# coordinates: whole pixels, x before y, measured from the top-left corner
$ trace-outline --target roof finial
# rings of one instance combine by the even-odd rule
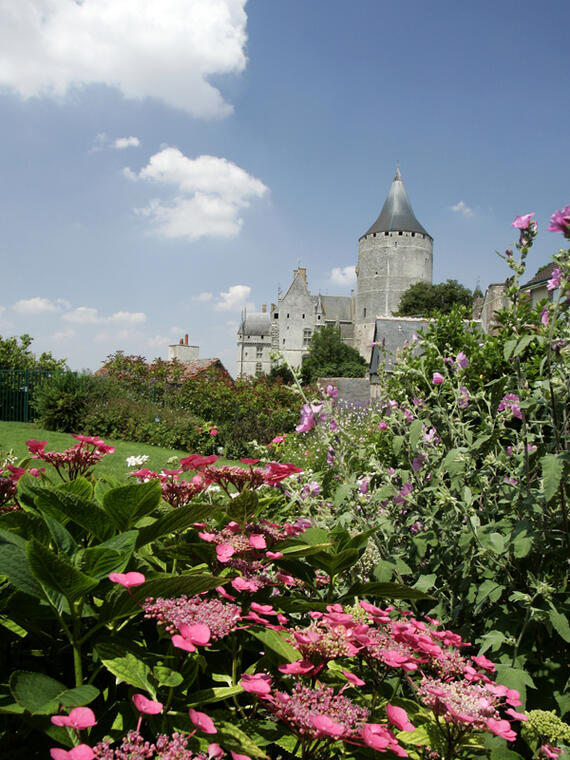
[[[399,161],[396,161],[397,168],[396,169],[396,173],[394,179],[395,180],[401,180],[400,166]]]

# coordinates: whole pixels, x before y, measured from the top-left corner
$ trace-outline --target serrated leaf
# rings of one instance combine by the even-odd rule
[[[41,584],[62,594],[71,602],[76,600],[83,596],[98,585],[98,581],[76,569],[71,563],[64,561],[53,552],[33,539],[28,543],[27,556],[32,573]]]
[[[89,480],[84,477],[79,477],[74,480],[65,482],[57,486],[57,490],[72,494],[80,498],[88,500],[93,496],[93,487]]]
[[[494,580],[486,579],[479,587],[477,591],[477,596],[475,602],[475,609],[478,610],[487,599],[492,603],[497,602],[500,598],[505,587],[497,583]]]
[[[44,512],[59,520],[63,514],[73,522],[92,533],[100,540],[105,540],[113,530],[108,517],[96,502],[84,499],[73,494],[58,489],[46,488],[36,489],[35,505],[40,512]]]
[[[53,517],[47,514],[43,514],[43,518],[50,532],[53,542],[58,550],[60,552],[70,557],[72,557],[75,552],[78,548],[78,545],[69,531],[59,522]]]
[[[152,671],[153,675],[160,686],[175,687],[179,686],[184,681],[184,677],[181,673],[163,665],[156,665]]]
[[[89,684],[83,684],[83,685],[70,689],[69,689],[58,695],[57,700],[65,707],[71,707],[84,706],[90,703],[99,696],[100,692],[97,688]]]
[[[177,508],[157,519],[151,524],[140,529],[136,545],[136,548],[140,548],[163,536],[189,528],[196,522],[200,522],[218,508],[208,503],[192,503],[192,504]]]
[[[22,548],[13,544],[4,544],[0,546],[0,572],[5,575],[9,583],[19,590],[34,597],[41,599],[45,599],[44,591],[32,572],[26,553]]]
[[[216,726],[220,735],[220,741],[226,749],[237,751],[241,754],[245,754],[251,757],[266,758],[267,756],[264,751],[253,742],[243,731],[233,724],[223,721],[217,721]]]
[[[553,627],[557,632],[566,642],[570,642],[570,626],[567,618],[565,614],[554,610],[550,610],[549,615],[549,619]]]
[[[245,526],[246,522],[254,516],[259,506],[259,499],[256,492],[246,489],[237,496],[231,499],[230,503],[225,508],[225,512],[231,520],[235,520],[241,526]]]
[[[278,548],[284,556],[288,558],[308,556],[322,551],[332,546],[332,542],[327,542],[325,543],[312,545],[300,544],[293,545],[282,548],[279,546]]]
[[[155,691],[149,679],[151,672],[150,667],[141,659],[131,652],[125,650],[124,647],[109,643],[96,644],[96,651],[106,669],[116,677],[118,683],[123,682],[127,683],[136,688],[147,690],[155,699]]]
[[[222,701],[241,693],[244,691],[242,687],[238,685],[234,686],[218,687],[191,692],[191,701],[185,701],[185,705],[188,707],[195,707],[204,704]]]
[[[151,480],[145,483],[135,483],[110,489],[103,495],[102,506],[112,523],[121,531],[126,531],[140,518],[152,512],[159,504],[161,500],[161,488],[159,480]]]
[[[516,346],[512,354],[512,359],[520,355],[530,344],[536,337],[533,335],[525,335],[518,341]]]
[[[59,708],[58,695],[66,691],[65,685],[45,674],[21,670],[17,670],[11,674],[9,682],[10,689],[16,702],[32,714],[43,715],[57,712]]]
[[[333,502],[335,507],[340,507],[347,498],[351,496],[353,490],[353,486],[348,483],[343,483],[338,486],[335,491]]]
[[[543,489],[546,502],[550,502],[558,491],[563,471],[563,465],[561,460],[556,454],[547,454],[540,459],[542,471],[542,477]]]
[[[325,552],[317,553],[308,557],[308,563],[322,570],[330,576],[336,575],[353,566],[359,559],[362,553],[355,549],[347,549],[337,553]]]
[[[404,436],[394,436],[392,440],[392,451],[395,456],[399,455],[402,449],[404,441]]]
[[[302,654],[286,640],[285,636],[279,632],[272,629],[264,629],[260,631],[251,630],[250,633],[256,638],[263,643],[266,650],[270,650],[284,660],[290,663],[302,659]]]
[[[512,339],[505,342],[503,350],[504,357],[505,361],[509,361],[515,348],[517,344],[517,339]]]
[[[433,598],[418,589],[413,588],[403,584],[384,582],[367,582],[354,584],[338,601],[341,603],[355,597],[360,597],[364,596],[373,599],[383,600],[386,599],[426,599]]]

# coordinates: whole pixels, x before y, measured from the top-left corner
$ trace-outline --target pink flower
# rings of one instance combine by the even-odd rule
[[[267,547],[265,538],[263,534],[250,534],[249,539],[249,543],[252,548],[259,549],[266,549]]]
[[[208,760],[219,760],[219,758],[223,757],[225,753],[223,749],[221,748],[219,744],[215,743],[211,743],[208,747]]]
[[[35,454],[39,452],[43,452],[44,449],[47,444],[47,441],[27,440],[26,445],[31,453]]]
[[[542,311],[541,314],[541,323],[545,326],[547,326],[549,322],[549,312],[548,307],[545,306]]]
[[[211,718],[206,714],[190,708],[189,713],[190,718],[196,727],[206,734],[216,734],[217,730]]]
[[[385,430],[388,428],[387,424],[383,419],[378,425],[378,430]]]
[[[240,683],[244,691],[263,697],[271,693],[271,676],[262,673],[250,675],[243,673]]]
[[[527,714],[518,712],[510,708],[506,710],[504,712],[515,720],[518,720],[524,722],[529,720],[529,716]]]
[[[560,286],[561,279],[562,275],[560,268],[556,267],[552,272],[552,276],[550,280],[549,279],[546,286],[549,291],[554,290]]]
[[[512,223],[513,227],[523,230],[529,228],[531,224],[535,224],[532,220],[532,218],[535,214],[535,212],[531,212],[523,215],[517,215]]]
[[[461,351],[457,354],[455,362],[463,369],[466,369],[469,365],[469,361],[466,355],[463,351]]]
[[[59,726],[70,727],[79,730],[96,725],[97,723],[93,711],[87,707],[76,707],[67,715],[56,715],[51,717],[51,721],[54,725]]]
[[[50,755],[53,760],[92,760],[95,756],[93,749],[89,746],[85,744],[80,744],[68,751],[58,748],[54,748],[50,749]]]
[[[251,760],[250,756],[243,754],[238,753],[232,750],[230,750],[231,755],[233,760]]]
[[[400,730],[407,731],[415,731],[415,726],[410,721],[406,711],[402,708],[388,703],[385,708],[387,716],[390,722]]]
[[[235,552],[234,547],[230,544],[220,544],[216,546],[216,552],[217,558],[221,563],[225,563],[229,561],[229,560]]]
[[[539,752],[544,754],[548,758],[551,760],[556,760],[562,752],[562,749],[553,747],[549,744],[545,744],[540,747]]]
[[[127,588],[137,586],[145,583],[145,577],[142,573],[136,572],[129,572],[125,574],[121,573],[110,573],[108,577],[110,581],[117,583]]]
[[[345,677],[349,683],[353,686],[363,686],[366,682],[354,674],[348,671],[343,669],[342,672]]]
[[[340,737],[345,733],[345,729],[343,725],[332,720],[325,715],[313,715],[309,717],[314,728],[316,728],[319,733],[334,737]]]
[[[563,209],[555,211],[552,216],[547,231],[560,232],[567,237],[570,232],[570,205],[566,205]]]
[[[315,669],[313,663],[306,659],[302,659],[285,665],[281,665],[277,668],[281,673],[288,674],[305,674],[310,672]]]
[[[438,372],[434,372],[433,375],[432,379],[432,383],[435,385],[441,385],[444,381],[444,377]]]
[[[150,700],[143,694],[133,694],[132,700],[137,710],[142,713],[153,715],[161,712],[163,708],[163,704],[161,702]]]
[[[212,428],[209,432],[210,435],[212,436],[216,436],[218,435],[218,431],[216,428]]]
[[[283,435],[278,435],[272,439],[271,444],[278,444],[282,443],[285,439],[285,436]]]
[[[283,553],[282,552],[278,552],[266,551],[265,556],[269,559],[278,559],[283,557]]]
[[[232,579],[231,584],[234,589],[239,592],[248,591],[253,592],[257,591],[259,587],[255,580],[248,580],[240,576]]]
[[[516,732],[512,730],[510,723],[506,720],[498,720],[493,718],[489,718],[486,723],[491,732],[509,741],[514,741],[517,737]]]
[[[471,658],[476,665],[480,668],[486,670],[490,672],[495,672],[496,668],[493,662],[488,659],[485,655],[481,655],[477,656],[472,656]]]

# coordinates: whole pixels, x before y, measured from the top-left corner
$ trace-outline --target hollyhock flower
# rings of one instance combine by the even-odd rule
[[[537,225],[532,219],[536,212],[532,212],[522,215],[517,215],[512,223],[512,226],[521,230],[528,229],[532,224]]]
[[[382,420],[378,425],[378,430],[386,430],[388,427],[386,422]]]
[[[267,696],[271,691],[271,677],[266,674],[259,673],[254,675],[242,674],[240,684],[246,692],[255,694],[261,697]]]
[[[359,485],[359,492],[365,495],[369,492],[369,485],[370,483],[368,479],[364,478],[358,481],[357,481]]]
[[[520,401],[517,395],[512,393],[510,393],[505,395],[497,407],[497,411],[500,412],[505,410],[509,410],[513,416],[519,419],[522,419],[522,413],[519,405]]]
[[[51,722],[57,726],[70,727],[79,730],[93,726],[97,724],[93,711],[87,707],[78,707],[71,710],[71,712],[67,715],[55,715],[51,717]]]
[[[195,726],[204,733],[209,734],[216,734],[217,730],[211,718],[206,714],[190,708],[189,712],[189,716]]]
[[[435,385],[439,385],[443,383],[444,381],[444,377],[438,372],[434,372],[433,375],[432,379],[432,383]]]
[[[545,326],[547,326],[549,322],[549,312],[548,307],[545,306],[542,311],[540,316],[541,320],[541,323]]]
[[[109,573],[109,580],[113,582],[128,588],[144,584],[146,580],[145,576],[141,573],[137,572],[130,572],[126,573]]]
[[[464,386],[459,386],[459,394],[457,403],[460,408],[467,408],[469,403],[469,393],[468,389]]]
[[[563,209],[555,211],[552,216],[547,231],[560,232],[567,237],[570,233],[570,205],[566,205]]]
[[[414,731],[415,727],[410,721],[406,711],[402,708],[388,703],[385,708],[388,720],[400,730],[407,731]]]
[[[327,385],[326,391],[326,395],[332,399],[336,399],[338,396],[338,389],[335,387],[331,385]]]
[[[556,267],[552,272],[552,276],[550,280],[549,279],[546,286],[549,291],[554,290],[560,286],[562,275],[560,268]]]
[[[333,419],[331,419],[329,424],[329,428],[331,432],[335,432],[339,430],[339,426],[335,420]]]
[[[160,702],[148,699],[145,695],[139,693],[132,696],[132,700],[137,710],[142,713],[152,715],[160,713],[163,708],[163,704]]]
[[[456,362],[462,369],[466,369],[469,365],[469,360],[466,355],[463,351],[460,351],[457,355],[455,360]]]

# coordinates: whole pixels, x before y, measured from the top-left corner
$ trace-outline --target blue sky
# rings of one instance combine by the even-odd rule
[[[293,268],[306,265],[312,292],[349,293],[359,238],[379,214],[398,161],[416,216],[434,238],[434,282],[454,278],[471,288],[503,280],[508,272],[496,254],[516,238],[510,224],[515,214],[533,211],[543,231],[553,211],[570,202],[568,1],[554,0],[539,4],[525,0],[480,0],[476,3],[364,0],[173,0],[142,4],[137,0],[0,0],[0,90],[1,242],[0,335],[32,334],[36,351],[49,350],[76,369],[96,369],[112,351],[167,357],[167,347],[187,332],[203,357],[216,356],[234,373],[236,332],[241,308],[257,309],[276,300],[277,287],[288,288]],[[529,278],[562,242],[556,235],[542,231],[529,263]]]

